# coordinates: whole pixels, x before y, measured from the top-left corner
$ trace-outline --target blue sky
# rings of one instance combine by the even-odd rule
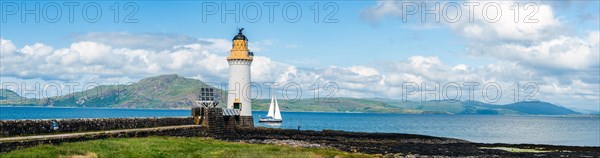
[[[221,61],[227,54],[229,41],[237,32],[236,27],[244,27],[252,49],[258,57],[253,66],[253,77],[255,82],[297,82],[304,87],[310,87],[315,82],[336,82],[341,90],[335,96],[402,98],[405,94],[401,83],[450,83],[481,82],[478,93],[486,83],[498,83],[506,91],[499,103],[512,103],[510,85],[516,82],[521,83],[535,82],[539,91],[533,99],[546,101],[581,110],[600,111],[600,83],[598,41],[600,1],[518,1],[521,20],[531,12],[524,7],[529,2],[537,11],[531,18],[539,20],[534,23],[513,22],[511,6],[515,3],[511,1],[470,1],[480,4],[474,13],[474,21],[468,21],[465,1],[448,1],[436,2],[443,6],[452,2],[461,5],[462,19],[453,23],[442,20],[437,24],[429,14],[426,22],[420,22],[421,14],[407,15],[403,7],[413,5],[426,8],[435,6],[435,1],[365,1],[259,1],[255,2],[241,1],[206,1],[202,2],[188,1],[167,2],[163,1],[78,1],[73,14],[74,22],[69,22],[68,10],[63,1],[57,2],[61,9],[60,19],[55,23],[45,22],[43,14],[39,23],[35,22],[33,15],[25,15],[27,22],[21,22],[22,14],[18,11],[13,15],[12,6],[33,8],[37,2],[41,7],[36,10],[54,17],[52,6],[47,11],[42,8],[53,5],[52,1],[2,2],[2,21],[0,31],[2,40],[2,83],[61,82],[83,82],[118,83],[133,82],[146,77],[173,73],[206,81],[223,82],[227,76],[227,62]],[[226,15],[227,22],[221,22],[221,14],[209,15],[205,23],[201,17],[209,12],[202,8],[211,5],[233,8],[237,2],[240,6],[239,11],[245,6],[257,4],[262,8],[259,22],[249,22],[242,19],[237,23],[232,15]],[[490,23],[483,18],[481,7],[493,3],[503,8],[500,22]],[[101,19],[94,23],[85,22],[82,7],[96,3],[102,10]],[[294,23],[285,20],[281,12],[286,11],[292,17],[295,10],[282,10],[283,6],[298,4],[302,11],[300,20]],[[123,19],[134,8],[140,9],[132,17],[138,22],[124,24]],[[269,21],[268,8],[264,3],[276,3],[273,22]],[[314,12],[311,7],[315,2],[319,4],[319,22],[313,22]],[[323,18],[335,8],[339,10],[331,17],[338,22],[325,23]],[[114,12],[110,7],[119,4],[119,22],[114,22]],[[87,16],[93,16],[95,10],[90,9]],[[411,95],[411,99],[420,99],[419,95]],[[215,62],[219,64],[204,66]],[[255,11],[249,11],[251,17]]]

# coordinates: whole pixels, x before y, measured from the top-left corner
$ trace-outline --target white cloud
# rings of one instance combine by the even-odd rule
[[[378,0],[376,5],[365,9],[361,12],[361,17],[362,19],[372,23],[373,24],[374,24],[380,21],[386,16],[390,15],[391,16],[401,16],[402,14],[401,10],[397,3],[397,2],[389,0],[380,0],[379,2]]]
[[[212,82],[219,81],[225,81],[228,73],[228,67],[226,56],[231,46],[231,42],[225,39],[207,38],[209,39],[200,39],[195,43],[167,46],[163,49],[155,49],[151,47],[147,49],[139,49],[137,43],[121,44],[116,47],[106,43],[90,41],[81,41],[73,43],[69,47],[56,49],[41,43],[26,45],[19,49],[9,40],[2,39],[3,56],[2,65],[3,77],[14,77],[27,79],[38,78],[45,80],[77,80],[86,76],[95,76],[100,79],[118,76],[127,76],[139,79],[156,75],[176,73],[188,77],[193,77]],[[266,57],[256,55],[252,68],[253,80],[259,82],[287,82],[298,77],[298,71],[295,66],[274,61]],[[143,34],[141,35],[125,33],[106,33],[121,38],[138,38],[150,37],[154,39],[164,39],[155,35],[151,36]],[[253,44],[253,48],[259,50],[263,47],[271,45],[273,41],[265,40]],[[104,33],[92,33],[90,37],[97,37]],[[111,41],[107,39],[99,39],[95,41]],[[170,35],[167,37],[180,37]],[[35,63],[33,64],[21,64],[23,63]],[[153,43],[161,43],[156,41]],[[129,46],[133,48],[122,46]]]
[[[266,40],[254,41],[250,41],[248,45],[250,51],[257,52],[261,52],[267,50],[265,49],[273,45],[277,40],[268,39]],[[229,48],[231,46],[228,46],[228,50]]]
[[[12,42],[12,41],[4,39],[5,38],[0,38],[0,53],[1,53],[0,57],[7,55],[11,55],[16,51],[16,47]]]
[[[194,38],[187,36],[177,35],[171,34],[149,33],[140,33],[118,32],[90,32],[92,33],[78,34],[73,34],[72,37],[76,42],[83,41],[88,41],[106,44],[115,47],[120,47],[134,49],[169,49],[174,46],[179,45],[185,45],[195,43],[207,44],[215,41],[205,41],[201,39]]]
[[[253,81],[260,82],[286,82],[289,78],[288,74],[295,73],[295,67],[291,65],[286,64],[273,61],[269,58],[260,56],[255,56],[251,67],[252,77]]]
[[[463,64],[459,64],[453,67],[452,68],[453,71],[460,71],[465,72],[469,70],[467,69],[469,69],[467,65]]]
[[[32,45],[26,45],[19,49],[15,53],[3,55],[2,65],[3,77],[8,76],[23,78],[38,78],[50,80],[54,79],[65,80],[74,80],[87,76],[98,76],[101,78],[106,78],[116,76],[130,76],[136,78],[146,77],[164,74],[169,74],[178,70],[186,76],[194,76],[204,71],[221,73],[226,72],[227,64],[224,57],[215,54],[208,50],[219,49],[219,43],[215,41],[215,45],[209,44],[203,44],[176,46],[166,50],[142,49],[116,48],[106,44],[102,43],[87,41],[82,41],[71,44],[68,48],[55,49],[40,43],[36,43]],[[207,74],[206,79],[222,79],[217,75],[213,75]],[[11,40],[5,40],[4,43],[10,44]]]
[[[594,36],[598,36],[598,31],[589,33],[588,38],[570,37],[562,36],[549,40],[529,45],[525,45],[517,43],[499,43],[494,45],[484,44],[474,44],[469,47],[469,54],[476,56],[487,56],[509,61],[515,61],[523,65],[540,68],[561,70],[565,69],[572,70],[585,70],[596,67],[600,64],[599,59],[599,44],[597,39],[593,39]]]
[[[32,45],[28,45],[19,50],[19,52],[24,54],[25,55],[34,57],[38,58],[42,58],[46,56],[50,55],[53,50],[53,48],[49,46],[45,45],[41,43],[36,43]]]
[[[554,14],[552,6],[546,3],[536,2],[496,1],[472,1],[450,2],[427,2],[413,1],[391,0],[379,0],[375,5],[365,8],[361,13],[362,19],[373,24],[379,22],[387,16],[394,17],[399,21],[403,21],[402,25],[406,29],[405,25],[411,26],[416,24],[420,28],[427,26],[434,28],[440,23],[449,27],[460,35],[482,41],[496,41],[500,40],[527,41],[546,39],[550,36],[557,34],[564,30],[559,19]],[[423,13],[425,9],[430,10],[436,10],[440,21],[436,21],[433,17]],[[515,3],[519,4],[518,8],[514,7]],[[454,17],[455,14],[460,16]],[[499,6],[499,10],[495,9]],[[460,14],[453,13],[460,12]]]
[[[375,77],[373,76],[378,76],[381,74],[374,68],[362,66],[353,66],[348,68],[350,71],[355,73],[364,78]]]
[[[491,1],[468,1],[456,3],[461,6],[461,18],[456,22],[440,21],[456,34],[467,39],[467,54],[476,58],[491,57],[502,61],[515,62],[524,66],[547,69],[551,71],[578,70],[585,70],[594,69],[599,65],[598,30],[590,30],[589,33],[580,37],[569,33],[573,32],[569,27],[565,27],[560,17],[555,14],[552,3],[546,2]],[[406,6],[413,5],[420,7],[433,7],[432,3],[420,3],[400,1],[378,1],[377,4],[363,10],[363,15],[379,20],[385,16],[403,17],[402,9]],[[499,6],[500,10],[497,15],[495,7],[485,7],[487,6]],[[441,6],[457,2],[441,2]],[[467,3],[475,4],[473,8],[466,7]],[[416,14],[414,18],[418,19],[424,14]],[[499,21],[492,20],[498,15]],[[432,19],[425,23],[433,23]],[[516,9],[515,4],[519,4]]]
[[[600,65],[598,59],[598,30],[593,31],[584,37],[580,37],[568,34],[569,31],[562,24],[560,18],[555,15],[553,7],[548,4],[540,2],[534,3],[519,3],[519,16],[515,16],[515,11],[510,8],[516,3],[512,1],[488,2],[482,2],[474,1],[482,4],[481,8],[486,3],[496,3],[503,8],[502,17],[498,22],[490,22],[484,18],[483,12],[475,12],[474,21],[463,20],[456,23],[449,23],[448,26],[458,35],[464,36],[470,42],[467,44],[468,54],[475,57],[490,57],[505,61],[515,62],[522,65],[537,68],[547,69],[549,71],[578,70],[587,70],[592,69]],[[530,17],[537,22],[523,22],[534,8],[538,10]],[[514,22],[515,18],[518,18],[519,22]],[[531,7],[526,4],[533,4]],[[464,11],[463,15],[468,13]]]
[[[470,1],[478,5],[473,7],[473,22],[468,18],[470,10],[466,8],[462,10],[462,15],[466,15],[462,19],[455,23],[447,23],[449,27],[457,33],[466,37],[479,41],[493,42],[516,41],[532,41],[543,40],[555,35],[559,32],[564,29],[561,25],[560,20],[555,16],[551,6],[543,3],[539,3],[531,2],[527,3],[523,2],[519,3],[519,8],[514,8],[516,1]],[[494,7],[488,6],[494,6],[498,5],[501,9],[498,15]],[[498,17],[497,21],[494,19]],[[485,9],[486,5],[488,9]]]

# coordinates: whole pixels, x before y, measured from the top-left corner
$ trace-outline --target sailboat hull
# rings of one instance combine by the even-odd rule
[[[263,123],[272,122],[282,122],[282,119],[268,118],[259,118],[259,122]]]

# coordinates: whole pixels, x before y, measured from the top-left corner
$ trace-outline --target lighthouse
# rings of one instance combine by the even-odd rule
[[[250,89],[251,79],[251,64],[253,60],[253,53],[249,51],[248,46],[248,40],[242,32],[244,29],[240,27],[238,34],[233,38],[232,47],[227,58],[229,65],[229,79],[228,86],[227,109],[238,109],[240,114],[239,119],[238,125],[244,127],[253,127],[253,120],[251,108],[251,93]]]

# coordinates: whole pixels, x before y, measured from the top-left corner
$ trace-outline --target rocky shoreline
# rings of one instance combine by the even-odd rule
[[[600,147],[586,147],[566,146],[523,144],[495,144],[475,143],[458,139],[408,134],[382,133],[368,133],[356,132],[334,131],[329,130],[321,131],[306,131],[260,128],[239,130],[234,133],[228,134],[217,138],[224,140],[238,142],[253,143],[286,145],[299,147],[320,148],[333,148],[348,152],[357,152],[378,155],[384,157],[600,157]]]

